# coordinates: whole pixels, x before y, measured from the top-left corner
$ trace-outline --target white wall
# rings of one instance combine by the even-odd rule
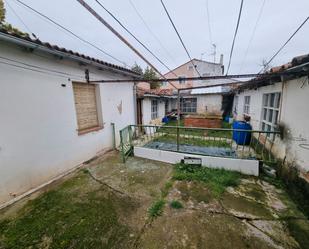
[[[64,72],[71,75],[66,77],[62,77],[35,72],[2,64],[0,66],[1,81],[0,88],[0,173],[0,204],[12,199],[14,195],[19,195],[39,185],[89,159],[99,152],[112,146],[112,132],[111,121],[116,124],[117,141],[119,142],[118,131],[125,126],[134,123],[134,109],[133,84],[100,84],[99,88],[104,126],[102,130],[82,135],[77,135],[77,123],[72,86],[72,82],[68,78],[83,81],[85,68],[75,63],[63,60],[58,60],[45,54],[37,54],[25,52],[10,45],[1,44],[0,51],[2,56],[42,67]],[[123,76],[110,73],[106,71],[100,71],[90,66],[90,79],[102,79],[123,78]],[[120,114],[118,107],[123,106]],[[60,85],[66,83],[66,88]]]
[[[197,112],[200,113],[205,113],[206,111],[206,106],[207,108],[207,112],[220,112],[222,107],[222,95],[220,94],[210,94],[208,95],[200,95],[192,96],[197,98]]]
[[[282,84],[280,83],[276,83],[276,84],[268,86],[258,88],[255,90],[245,90],[238,94],[235,94],[235,96],[239,96],[238,101],[238,111],[237,115],[234,115],[234,118],[238,120],[243,120],[244,102],[244,97],[247,96],[251,96],[250,103],[250,107],[249,114],[251,118],[250,122],[254,130],[259,130],[261,129],[261,125],[262,105],[263,94],[277,92],[281,92],[282,88]]]
[[[202,166],[212,168],[221,168],[227,170],[237,171],[244,174],[258,176],[259,174],[259,162],[256,160],[250,160],[233,158],[217,157],[210,156],[196,155],[181,153],[177,152],[160,150],[142,147],[134,146],[134,156],[140,157],[172,164],[180,163],[185,157],[189,157],[198,158],[202,160]]]
[[[284,154],[288,156],[286,159],[290,162],[295,162],[299,166],[306,171],[309,171],[309,109],[308,111],[309,103],[309,87],[308,78],[303,77],[297,80],[293,80],[286,83],[284,83],[283,94],[281,117],[280,123],[284,124],[287,130],[288,136],[284,141],[285,147]]]
[[[143,124],[146,125],[155,124],[160,123],[162,119],[165,115],[165,101],[163,98],[149,97],[145,97],[142,101],[142,106]],[[158,102],[158,118],[154,120],[151,119],[151,100],[157,100]]]
[[[309,103],[309,85],[304,81],[307,79],[303,78],[293,80],[282,83],[277,83],[273,85],[262,87],[255,90],[245,90],[234,96],[239,96],[238,105],[238,112],[235,116],[238,120],[242,120],[243,116],[244,96],[251,96],[250,110],[249,114],[251,118],[250,122],[255,130],[261,130],[262,100],[264,93],[281,92],[281,108],[278,123],[284,124],[286,131],[289,135],[283,140],[277,137],[273,150],[277,157],[282,159],[286,158],[286,163],[295,164],[303,170],[308,172],[309,168],[309,113],[308,109]]]

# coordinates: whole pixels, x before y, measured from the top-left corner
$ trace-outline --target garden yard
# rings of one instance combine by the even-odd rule
[[[182,164],[172,165],[131,157],[123,164],[118,153],[110,152],[87,163],[74,173],[5,209],[0,211],[0,249],[21,248],[133,248],[157,249],[166,248],[309,248],[309,223],[307,218],[290,199],[279,181],[265,177],[260,178],[244,176],[239,173],[221,170],[195,167]]]

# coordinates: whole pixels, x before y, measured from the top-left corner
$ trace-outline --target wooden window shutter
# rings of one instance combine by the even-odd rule
[[[77,116],[78,130],[80,131],[100,126],[99,125],[96,100],[96,87],[94,84],[80,83],[73,83],[73,88],[75,104],[76,112]]]

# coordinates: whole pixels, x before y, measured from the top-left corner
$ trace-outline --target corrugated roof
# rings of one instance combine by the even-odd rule
[[[39,39],[33,39],[27,34],[23,35],[19,33],[10,30],[10,31],[6,29],[2,26],[0,26],[0,33],[1,33],[14,37],[18,38],[27,42],[29,42],[46,47],[52,51],[57,51],[76,56],[82,58],[80,59],[85,59],[89,61],[90,62],[94,62],[102,65],[108,67],[123,71],[131,74],[135,74],[136,76],[140,76],[139,74],[129,69],[113,64],[82,54],[56,45],[53,45],[47,42],[43,42]]]

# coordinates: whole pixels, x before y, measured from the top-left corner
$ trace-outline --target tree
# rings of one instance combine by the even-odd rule
[[[145,70],[144,71],[143,78],[149,80],[155,80],[160,78],[158,76],[154,69],[147,66]],[[160,83],[159,81],[157,82],[151,82],[150,84],[150,88],[153,89],[160,87]]]
[[[137,63],[135,63],[131,68],[131,70],[141,75],[143,75],[143,68],[142,70],[141,66],[137,65]]]
[[[5,9],[3,0],[0,0],[0,24],[4,22],[5,20],[5,16],[6,10]]]

